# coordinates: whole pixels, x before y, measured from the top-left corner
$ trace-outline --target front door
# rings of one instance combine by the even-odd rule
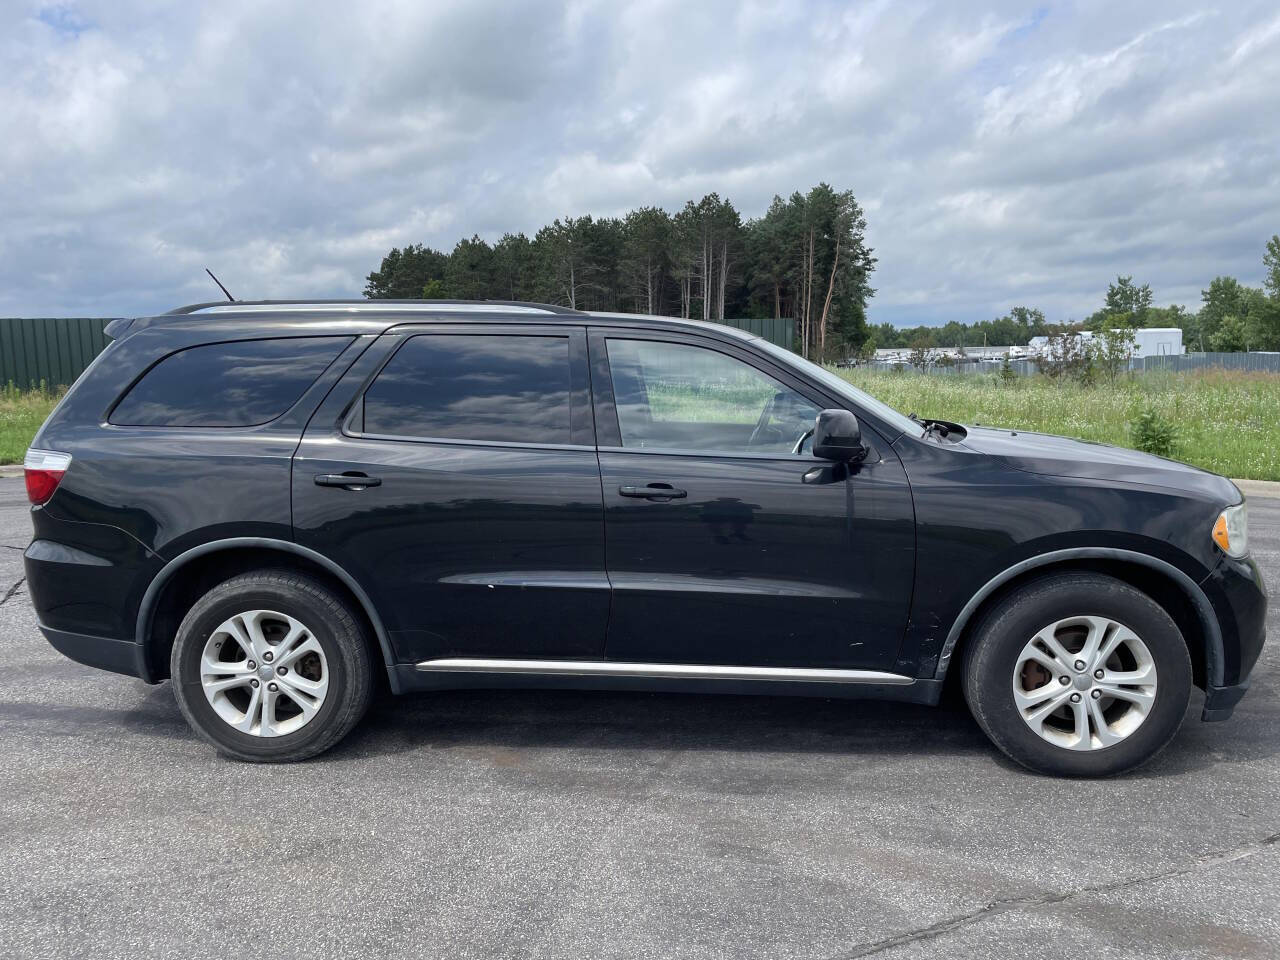
[[[293,462],[293,504],[296,541],[335,560],[363,586],[382,616],[398,661],[409,663],[444,657],[601,658],[609,609],[608,581],[604,569],[601,494],[590,410],[585,334],[580,328],[440,326],[403,328],[383,337],[352,369],[313,418]]]
[[[607,649],[609,660],[665,663],[891,669],[907,620],[914,569],[914,513],[904,470],[891,447],[864,425],[864,437],[874,450],[865,463],[851,468],[826,464],[801,451],[805,435],[829,399],[753,353],[711,338],[641,331],[598,330],[591,333],[592,378],[605,509],[606,563],[614,594]]]

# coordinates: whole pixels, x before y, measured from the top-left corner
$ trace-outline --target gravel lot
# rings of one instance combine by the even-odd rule
[[[227,957],[917,957],[921,956],[1276,957],[1280,951],[1280,653],[1266,649],[1251,691],[1229,723],[1199,724],[1199,694],[1171,748],[1134,776],[1107,782],[1060,781],[1030,775],[1001,758],[962,711],[866,702],[598,693],[467,692],[418,696],[386,702],[337,750],[303,765],[264,768],[221,760],[188,732],[168,689],[81,667],[57,655],[40,636],[22,584],[21,554],[30,530],[21,479],[0,479],[0,729],[0,957]],[[1280,586],[1280,499],[1251,501],[1251,537],[1273,592]],[[1280,638],[1274,606],[1268,632]]]

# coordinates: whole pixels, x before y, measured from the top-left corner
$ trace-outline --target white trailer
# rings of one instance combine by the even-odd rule
[[[1139,359],[1150,356],[1181,355],[1185,352],[1182,339],[1182,329],[1175,328],[1134,328],[1135,344],[1132,358]]]

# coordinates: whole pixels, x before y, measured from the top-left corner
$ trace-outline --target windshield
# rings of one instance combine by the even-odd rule
[[[759,338],[756,343],[780,361],[799,368],[809,376],[835,392],[879,417],[901,433],[921,434],[923,425],[854,386],[847,381],[828,370],[786,349]]]

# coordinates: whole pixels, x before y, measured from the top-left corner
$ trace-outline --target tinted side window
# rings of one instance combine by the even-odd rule
[[[571,444],[570,413],[571,369],[568,337],[552,336],[461,334],[415,335],[398,350],[364,394],[364,433],[388,436],[558,444]]]
[[[807,431],[813,427],[819,408],[795,391],[747,363],[714,350],[683,344],[643,340],[607,339],[607,353],[623,447],[649,447],[739,453],[791,453]]]
[[[251,426],[271,421],[290,408],[350,341],[350,337],[307,337],[218,343],[184,349],[161,360],[142,377],[112,411],[109,421],[115,425],[209,427]]]

